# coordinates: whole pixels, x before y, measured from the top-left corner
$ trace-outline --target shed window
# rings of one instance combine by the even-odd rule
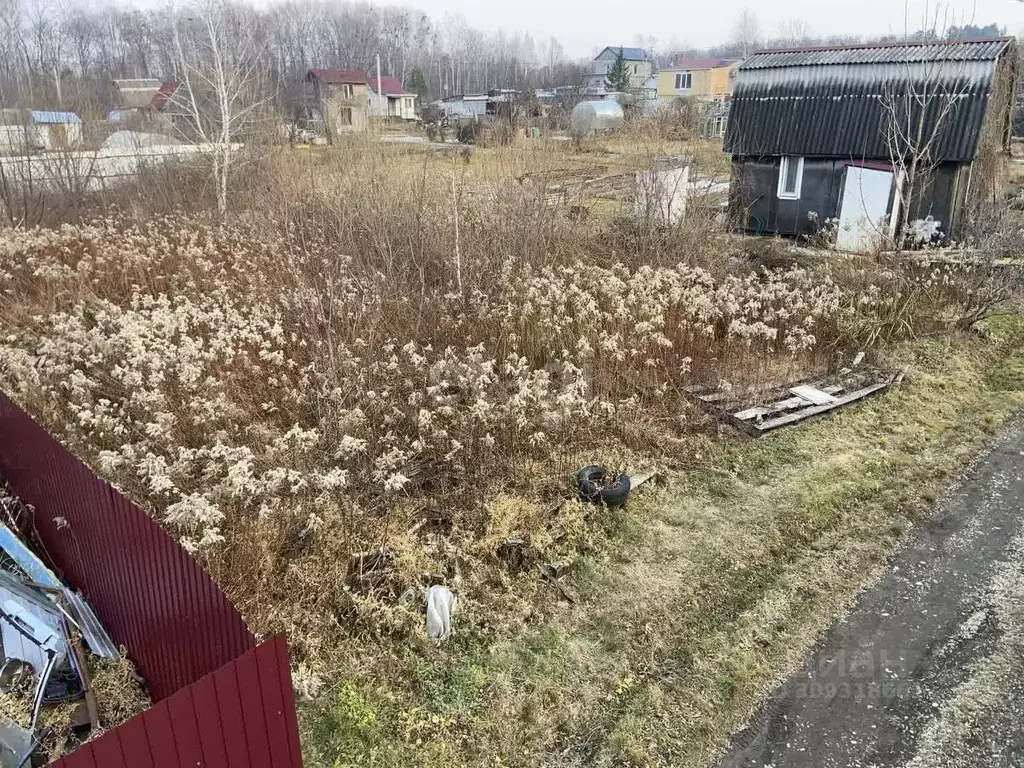
[[[675,90],[689,90],[692,86],[692,72],[681,72],[675,74]]]
[[[783,199],[800,199],[801,191],[804,162],[804,157],[783,156],[781,164],[778,187],[778,198]]]
[[[338,124],[342,126],[352,126],[352,108],[340,108],[338,111]]]

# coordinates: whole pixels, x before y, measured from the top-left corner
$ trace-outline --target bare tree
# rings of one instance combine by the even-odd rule
[[[745,6],[742,10],[733,28],[732,40],[744,59],[751,54],[760,46],[761,40],[760,26],[756,15],[750,8]]]
[[[780,23],[778,29],[778,35],[777,42],[782,45],[790,46],[794,46],[806,44],[813,39],[813,33],[811,28],[807,21],[799,17],[793,17]]]
[[[262,25],[265,34],[258,42],[264,71],[281,82],[297,84],[310,67],[370,68],[378,52],[382,59],[382,72],[405,81],[414,67],[425,73],[429,90],[435,96],[525,83],[532,87],[572,84],[580,66],[569,62],[558,42],[537,45],[530,35],[505,32],[485,33],[469,25],[463,17],[450,16],[436,23],[424,14],[404,8],[358,1],[332,4],[316,0],[279,0],[266,6],[250,0],[220,0],[221,16],[230,11],[250,25]],[[187,70],[195,87],[202,78],[188,66],[214,74],[208,66],[209,34],[202,29],[202,7],[142,10],[84,5],[71,0],[0,0],[0,101],[4,107],[68,108],[90,103],[101,113],[121,105],[112,102],[110,80],[120,78],[182,79]],[[282,93],[281,109],[294,106]],[[295,86],[289,94],[293,102],[301,90]],[[232,29],[223,41],[234,45]]]
[[[228,183],[238,154],[235,145],[241,138],[250,137],[264,107],[273,97],[267,86],[260,56],[265,46],[264,31],[237,9],[217,0],[205,0],[188,11],[179,14],[174,25],[174,39],[179,61],[182,83],[172,99],[191,115],[196,136],[210,147],[211,173],[215,183],[218,213],[224,217],[228,208]]]
[[[915,202],[923,198],[942,160],[940,142],[959,104],[968,96],[971,89],[971,80],[963,76],[968,62],[961,61],[956,72],[950,71],[951,61],[923,57],[918,61],[910,61],[892,66],[886,76],[880,100],[883,110],[885,139],[894,174],[895,192],[894,202],[899,208],[899,215],[893,218],[888,237],[893,238],[897,252],[904,250],[911,232],[909,226]],[[943,40],[948,23],[948,12],[941,18],[938,6],[932,17],[926,16],[922,29],[926,39]]]

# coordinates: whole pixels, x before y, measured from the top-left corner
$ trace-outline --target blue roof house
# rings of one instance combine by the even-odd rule
[[[586,92],[593,94],[602,94],[607,92],[606,79],[608,73],[621,52],[630,73],[630,89],[637,92],[641,91],[646,83],[655,73],[653,58],[647,50],[634,47],[626,47],[610,46],[603,49],[592,62],[590,72],[585,75]]]
[[[30,142],[38,149],[49,150],[79,147],[82,141],[82,122],[77,114],[69,112],[30,110],[28,123]]]
[[[15,108],[0,109],[0,154],[20,154],[41,150],[53,150],[79,147],[82,142],[82,122],[76,114],[69,112],[30,110]]]

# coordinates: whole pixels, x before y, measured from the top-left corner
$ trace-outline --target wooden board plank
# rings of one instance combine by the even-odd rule
[[[772,411],[764,407],[756,406],[732,414],[733,417],[742,421],[753,419],[770,414]]]
[[[806,406],[808,401],[799,397],[791,397],[769,405],[750,408],[733,414],[733,417],[744,421],[769,414],[801,407]],[[820,390],[830,395],[836,395],[842,392],[844,388],[839,385],[830,385],[820,388]]]
[[[794,395],[816,405],[826,405],[834,403],[836,398],[829,393],[810,385],[801,385],[792,388],[788,391]]]
[[[833,403],[817,406],[812,406],[793,413],[786,414],[757,424],[752,425],[758,432],[762,433],[826,413],[886,389],[892,384],[889,380],[856,391],[839,398]]]
[[[657,470],[653,469],[650,469],[630,476],[630,486],[631,490],[634,490],[650,480],[657,475]]]

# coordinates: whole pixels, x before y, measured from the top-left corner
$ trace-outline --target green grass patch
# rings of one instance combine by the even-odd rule
[[[472,619],[463,637],[439,651],[425,645],[394,652],[378,676],[359,675],[302,709],[308,765],[537,766],[707,766],[767,692],[880,569],[897,542],[962,467],[1024,403],[1024,319],[1006,316],[993,322],[991,340],[970,337],[909,343],[891,353],[889,364],[909,367],[905,386],[824,420],[754,441],[738,437],[721,440],[703,454],[702,465],[641,492],[613,522],[614,538],[604,549],[586,554],[572,577],[581,599],[573,609],[542,606],[533,618],[501,633],[478,632]]]

